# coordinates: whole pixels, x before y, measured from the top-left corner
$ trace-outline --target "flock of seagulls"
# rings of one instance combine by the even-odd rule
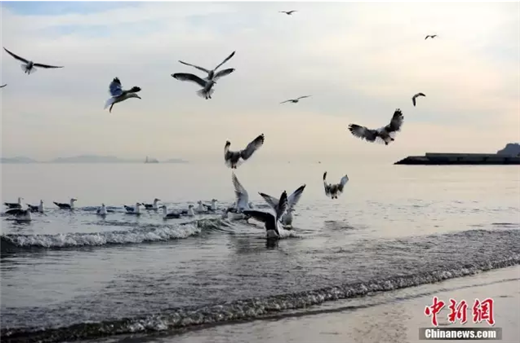
[[[286,233],[292,229],[293,214],[306,186],[305,184],[296,189],[289,197],[285,189],[278,198],[259,192],[273,213],[260,211],[254,208],[249,199],[249,195],[233,171],[232,180],[235,192],[235,203],[226,209],[222,210],[222,218],[247,221],[252,218],[264,223],[267,239],[278,239],[284,237]],[[171,74],[174,79],[185,82],[191,82],[202,88],[195,93],[206,100],[212,98],[217,80],[234,72],[235,68],[219,69],[235,55],[235,50],[212,70],[179,60],[181,64],[194,68],[205,73],[203,76],[182,72]],[[357,124],[350,124],[348,128],[353,136],[371,142],[383,143],[387,145],[394,141],[396,133],[400,131],[403,124],[404,117],[400,109],[396,109],[389,124],[377,129],[373,129]],[[147,210],[163,210],[163,219],[172,219],[184,216],[193,216],[197,213],[217,213],[217,200],[213,199],[211,205],[206,205],[199,201],[197,210],[193,205],[189,205],[188,209],[176,212],[168,212],[166,205],[158,206],[160,199],[155,198],[152,204],[146,204],[138,202],[133,206],[123,205],[127,214],[136,215],[142,214],[139,208],[143,207]],[[244,149],[235,151],[230,150],[231,142],[227,140],[224,147],[224,161],[226,166],[235,171],[242,163],[248,160],[264,145],[266,135],[262,133],[249,143]],[[106,102],[104,109],[109,108],[110,114],[115,104],[133,98],[142,99],[138,94],[142,89],[136,85],[125,91],[119,78],[115,77],[109,85],[109,92],[111,96]],[[25,209],[22,205],[23,198],[19,198],[17,203],[4,203],[8,208],[6,214],[15,215],[17,221],[31,221],[30,212],[43,212],[43,200],[38,206],[28,205]],[[342,194],[349,179],[347,175],[342,176],[338,184],[326,183],[327,171],[323,175],[324,194],[331,199],[336,199]],[[14,58],[22,62],[22,70],[29,75],[39,68],[63,68],[63,66],[57,66],[33,62],[17,55],[3,47],[5,51]],[[53,203],[61,209],[73,210],[77,199],[72,198],[69,203]],[[298,103],[302,99],[308,98],[312,95],[305,95],[297,98],[285,100],[279,104]],[[104,217],[109,211],[103,203],[97,210],[97,214]],[[412,97],[413,106],[416,106],[418,97],[426,97],[424,93],[419,92]],[[279,12],[290,16],[297,10]],[[426,35],[425,40],[429,38],[434,39],[437,35]],[[4,84],[0,88],[8,85]]]

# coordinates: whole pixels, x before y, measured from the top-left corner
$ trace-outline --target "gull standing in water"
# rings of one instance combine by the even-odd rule
[[[78,200],[74,198],[72,198],[68,204],[66,203],[59,203],[55,202],[53,203],[61,209],[74,209],[74,203]]]
[[[312,95],[305,95],[307,96],[302,96],[295,99],[291,99],[281,102],[281,104],[289,102],[296,103],[298,103],[300,99],[307,98],[311,96]]]
[[[118,77],[115,77],[109,86],[109,93],[113,96],[109,99],[107,101],[104,108],[105,109],[110,106],[109,113],[112,109],[115,104],[123,101],[130,98],[136,98],[141,99],[141,97],[135,93],[141,91],[141,88],[136,86],[133,87],[129,90],[123,90],[121,83]]]
[[[104,217],[107,215],[107,211],[106,207],[104,203],[102,203],[101,207],[97,209],[97,215]]]
[[[158,205],[157,205],[160,200],[161,202],[161,199],[155,198],[153,202],[153,204],[142,204],[145,208],[147,210],[158,210]]]
[[[412,101],[415,108],[416,105],[416,98],[420,96],[426,97],[425,96],[425,94],[420,92],[420,93],[415,94],[412,98]]]
[[[32,61],[27,60],[11,52],[4,47],[4,50],[13,57],[18,60],[25,63],[21,65],[21,67],[24,72],[25,73],[29,75],[37,71],[38,70],[34,67],[49,68],[63,68],[63,66],[55,66],[38,63],[35,63]]]
[[[179,60],[180,63],[185,65],[190,66],[207,73],[208,74],[206,80],[211,81],[211,80],[215,80],[215,81],[219,78],[227,75],[233,72],[236,69],[232,68],[226,69],[221,71],[217,73],[215,73],[219,67],[220,67],[234,56],[235,52],[234,50],[226,59],[218,65],[212,70],[208,70],[202,67],[187,63]]]
[[[141,214],[140,209],[141,203],[136,203],[134,208],[130,206],[124,205],[125,211],[126,209],[126,214],[137,215],[139,216]]]
[[[189,81],[197,84],[203,88],[196,92],[196,94],[201,97],[207,99],[205,100],[211,99],[211,96],[214,92],[213,87],[216,83],[215,80],[204,80],[197,76],[189,73],[176,73],[171,75],[174,78],[181,81]]]
[[[294,212],[294,208],[299,201],[304,190],[306,186],[305,184],[296,189],[288,198],[286,213],[280,218],[280,222],[286,227],[292,227],[292,223],[293,219],[292,212]],[[264,193],[259,193],[275,212],[278,211],[279,199],[273,197]]]
[[[326,181],[327,172],[326,171],[323,175],[323,180],[325,192],[326,196],[330,197],[332,199],[337,199],[339,195],[343,193],[344,187],[349,180],[348,176],[346,175],[341,178],[340,183],[336,184],[328,184]]]
[[[257,137],[247,145],[245,149],[238,151],[230,151],[229,149],[231,144],[230,141],[226,141],[224,150],[224,154],[225,164],[232,169],[236,169],[238,165],[239,165],[252,156],[254,152],[260,148],[263,145],[265,138],[263,133]],[[242,159],[241,163],[238,162]]]
[[[188,207],[188,209],[186,210],[181,211],[181,213],[179,214],[190,217],[195,217],[194,206],[190,204]]]
[[[381,143],[382,141],[386,145],[395,140],[394,139],[396,132],[400,131],[403,121],[404,117],[400,109],[396,109],[391,120],[390,124],[378,129],[369,129],[366,127],[355,124],[350,124],[349,127],[350,132],[356,137],[367,140],[369,142],[376,142]]]
[[[43,213],[44,211],[44,204],[43,200],[40,200],[40,204],[37,206],[28,204],[28,207],[31,212],[36,212]]]
[[[281,196],[278,202],[278,206],[276,208],[275,215],[265,212],[253,210],[248,210],[244,211],[244,214],[249,216],[264,223],[266,230],[266,234],[268,239],[278,239],[286,236],[287,233],[280,224],[280,220],[287,208],[287,194],[285,190]]]
[[[163,218],[164,220],[171,219],[177,219],[181,217],[181,215],[180,213],[176,213],[174,212],[168,213],[167,207],[164,205],[160,207],[163,209]]]
[[[22,200],[24,199],[21,197],[19,197],[17,203],[4,203],[4,205],[10,209],[15,208],[21,208],[23,203]]]
[[[20,211],[15,215],[15,221],[21,223],[27,223],[32,221],[32,218],[30,212],[32,212],[28,209],[24,209],[26,210],[17,209]]]

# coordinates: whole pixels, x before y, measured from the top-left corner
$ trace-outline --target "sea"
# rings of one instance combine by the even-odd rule
[[[349,306],[367,307],[375,294],[389,294],[495,271],[520,264],[520,168],[516,166],[421,166],[324,164],[317,161],[255,164],[253,158],[234,171],[257,210],[271,211],[258,192],[278,197],[284,190],[289,194],[303,184],[307,186],[296,208],[291,236],[275,242],[268,242],[263,224],[250,219],[250,223],[222,219],[220,212],[164,221],[161,211],[144,211],[140,217],[126,215],[123,205],[133,205],[137,202],[150,203],[157,197],[171,211],[184,209],[200,200],[209,204],[212,198],[218,200],[218,212],[230,206],[235,199],[231,179],[232,171],[221,163],[149,164],[2,164],[2,202],[16,202],[20,196],[33,206],[44,200],[45,212],[33,214],[32,223],[16,223],[3,214],[1,218],[1,342],[123,341],[132,338],[147,341],[172,341],[188,333],[221,326],[238,327],[242,323],[297,314],[301,321],[317,311],[346,301]],[[325,196],[322,179],[325,170],[329,182],[337,182],[347,173],[349,180],[342,195],[335,201]],[[68,202],[71,197],[78,199],[73,211],[59,209],[52,202]],[[242,332],[243,342],[254,342],[262,329]],[[112,211],[104,218],[98,217],[95,212],[102,202]],[[418,307],[416,316],[424,316],[422,308]]]

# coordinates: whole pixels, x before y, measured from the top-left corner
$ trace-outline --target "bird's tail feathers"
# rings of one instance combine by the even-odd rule
[[[111,98],[107,100],[105,105],[104,108],[105,109],[106,109],[111,105],[113,104],[115,99],[113,98]]]
[[[202,89],[198,91],[197,90],[197,95],[201,97],[206,99],[211,96],[214,92],[214,91],[212,88],[208,91],[204,90],[206,89]]]
[[[26,64],[21,64],[21,69],[26,73],[29,75],[35,73],[37,70],[34,66],[30,69],[28,69]]]

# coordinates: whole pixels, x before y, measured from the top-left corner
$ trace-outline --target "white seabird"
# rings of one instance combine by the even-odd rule
[[[425,40],[429,38],[433,39],[438,36],[436,35],[436,33],[435,35],[427,35],[425,38]]]
[[[416,98],[420,96],[426,97],[425,96],[425,94],[420,92],[416,94],[412,97],[412,101],[415,108],[416,105]]]
[[[136,98],[141,99],[141,97],[135,93],[141,91],[141,88],[136,86],[133,87],[129,90],[123,90],[121,83],[118,77],[115,77],[109,86],[109,93],[113,96],[109,99],[107,101],[104,108],[105,109],[110,106],[109,112],[111,113],[112,108],[115,104],[123,101],[130,98]]]
[[[59,203],[55,202],[53,203],[61,209],[74,209],[74,203],[78,200],[74,198],[73,198],[71,200],[70,198],[70,203]]]
[[[236,69],[232,68],[226,69],[221,71],[217,73],[215,73],[217,69],[225,63],[234,56],[235,52],[234,50],[223,62],[222,62],[218,65],[212,70],[208,70],[202,67],[187,63],[179,60],[180,63],[185,65],[190,66],[205,72],[208,74],[206,78],[207,81],[216,80],[233,72]]]
[[[4,203],[4,205],[10,209],[15,208],[21,208],[23,203],[23,198],[21,197],[19,197],[17,203]]]
[[[172,212],[168,213],[167,206],[164,205],[160,207],[163,209],[163,218],[164,220],[171,219],[177,219],[181,217],[181,215],[180,213]]]
[[[15,215],[15,221],[23,223],[26,222],[31,222],[32,218],[30,212],[32,212],[28,209],[23,210],[19,209],[16,209],[20,211]]]
[[[153,204],[142,204],[145,208],[147,210],[158,210],[158,205],[157,205],[160,200],[161,202],[161,199],[155,198],[153,202]]]
[[[176,73],[171,76],[177,80],[184,81],[189,81],[197,84],[203,88],[195,93],[199,96],[206,99],[211,99],[211,96],[214,92],[213,87],[216,83],[214,79],[212,80],[205,80],[195,75],[187,73]]]
[[[55,66],[38,63],[35,63],[32,61],[27,60],[11,52],[4,47],[4,50],[13,57],[18,60],[23,62],[25,63],[21,65],[22,70],[27,74],[29,75],[32,73],[36,72],[38,70],[34,67],[49,68],[63,68],[63,66]]]
[[[391,120],[390,124],[378,129],[369,129],[366,127],[355,124],[350,124],[349,127],[350,132],[356,137],[367,140],[369,142],[376,142],[380,143],[383,142],[387,146],[390,142],[394,141],[395,133],[400,130],[403,123],[404,117],[400,109],[396,109]]]
[[[280,224],[280,220],[287,208],[287,194],[285,190],[279,199],[278,204],[275,215],[265,212],[254,210],[245,210],[244,214],[249,216],[264,223],[266,230],[266,234],[268,239],[278,239],[286,236],[287,232]]]
[[[27,204],[30,211],[32,212],[36,212],[43,213],[44,211],[44,204],[43,200],[40,200],[40,204],[36,206],[37,205],[33,205]]]
[[[184,215],[190,217],[195,217],[194,206],[190,204],[187,210],[183,210],[181,213],[181,215]]]
[[[291,10],[289,11],[280,11],[278,12],[286,14],[289,15],[293,15],[291,14],[297,12],[297,10]]]
[[[107,211],[106,207],[104,203],[102,203],[100,208],[97,209],[97,215],[102,216],[103,216],[103,217],[107,215]]]
[[[292,212],[294,212],[294,208],[299,201],[304,190],[306,186],[305,184],[294,191],[288,198],[287,205],[287,209],[284,215],[280,218],[280,222],[287,227],[292,227],[292,223],[293,219]],[[267,194],[259,192],[259,193],[275,212],[278,210],[279,199],[273,197]]]
[[[240,165],[244,161],[250,158],[254,153],[257,150],[263,145],[265,138],[263,133],[257,137],[247,145],[245,149],[238,151],[231,151],[229,150],[231,143],[230,141],[226,141],[224,150],[224,154],[225,164],[232,169],[236,169],[238,165]],[[239,164],[240,158],[242,160]]]
[[[0,86],[0,88],[3,88],[7,86],[7,84],[3,84],[5,85]]]
[[[247,221],[250,217],[243,214],[243,211],[252,209],[250,206],[248,193],[239,181],[235,174],[232,172],[232,182],[234,187],[236,200],[236,204],[234,208],[228,208],[223,216],[224,218],[228,217],[232,220],[239,220],[244,219]]]
[[[288,103],[286,102],[298,103],[300,100],[301,99],[310,97],[312,95],[307,95],[305,96],[301,96],[295,99],[289,99],[282,102],[279,104]]]
[[[327,172],[324,172],[323,176],[323,180],[325,192],[326,196],[330,197],[332,199],[337,199],[339,195],[343,193],[344,187],[349,180],[348,176],[346,175],[341,178],[340,183],[336,184],[328,184],[326,181]]]
[[[136,215],[140,215],[141,214],[140,209],[141,203],[136,203],[134,208],[130,206],[124,205],[125,211],[126,209],[126,214]]]

